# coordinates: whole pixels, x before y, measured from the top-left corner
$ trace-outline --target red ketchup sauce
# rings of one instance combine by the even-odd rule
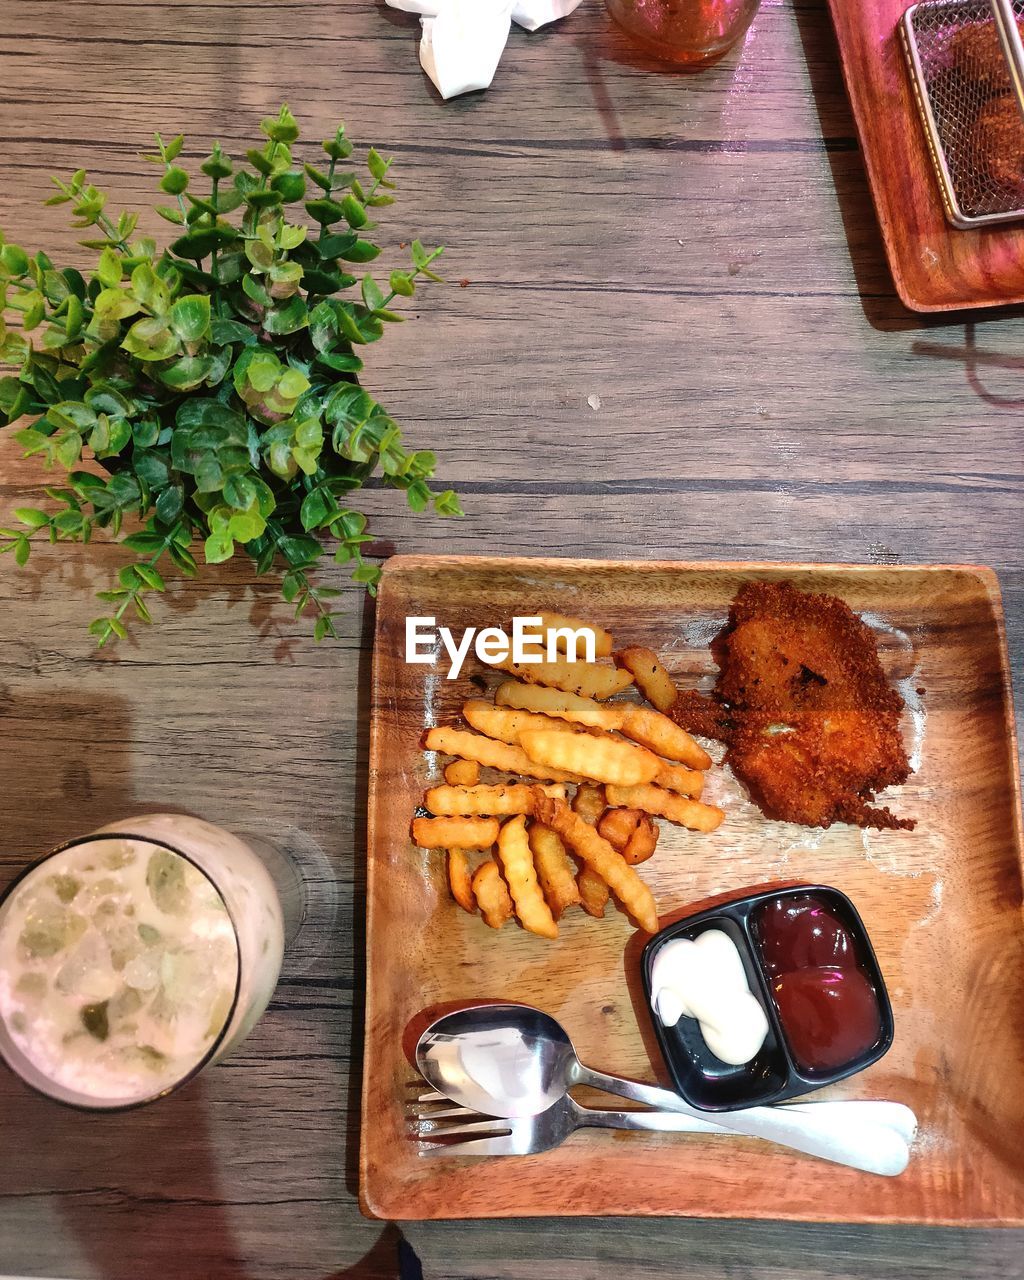
[[[771,981],[771,990],[793,1057],[801,1068],[813,1071],[837,1070],[875,1045],[882,1028],[877,993],[858,965],[855,942],[848,929],[813,895],[774,898],[759,913],[757,936]]]

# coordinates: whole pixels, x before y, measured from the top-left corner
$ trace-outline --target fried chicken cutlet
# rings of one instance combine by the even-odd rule
[[[687,730],[727,742],[727,760],[768,816],[805,825],[827,827],[837,820],[877,828],[911,828],[915,823],[870,804],[878,790],[904,782],[911,772],[898,723],[904,701],[885,679],[871,630],[844,602],[834,596],[801,592],[788,582],[751,582],[742,587],[733,602],[728,624],[712,646],[721,669],[712,699],[684,692],[669,713]]]

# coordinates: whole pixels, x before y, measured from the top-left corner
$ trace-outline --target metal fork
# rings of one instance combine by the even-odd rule
[[[581,1107],[568,1094],[546,1111],[536,1116],[509,1119],[485,1118],[462,1107],[449,1107],[422,1113],[414,1122],[420,1130],[418,1136],[426,1155],[489,1156],[527,1155],[552,1150],[579,1128],[592,1127],[622,1130],[716,1134],[727,1132],[712,1122],[674,1112],[601,1110]],[[897,1108],[897,1103],[806,1103],[800,1110],[805,1115],[817,1107],[822,1134],[829,1134],[828,1153],[818,1152],[827,1160],[890,1177],[902,1172],[909,1159],[908,1141],[901,1129],[902,1120],[893,1125],[849,1109],[872,1107],[880,1117],[887,1113],[880,1108]],[[443,1099],[443,1095],[423,1095],[423,1100]]]

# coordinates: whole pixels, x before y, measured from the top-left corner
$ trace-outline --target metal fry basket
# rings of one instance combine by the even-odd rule
[[[1024,53],[1020,29],[1024,24],[1024,0],[923,0],[907,10],[898,27],[948,220],[957,228],[966,229],[1024,218]]]

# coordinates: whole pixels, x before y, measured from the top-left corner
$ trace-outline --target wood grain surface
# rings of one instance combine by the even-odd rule
[[[1024,843],[998,590],[991,572],[956,568],[688,565],[444,557],[396,557],[387,565],[378,602],[373,678],[368,863],[367,1010],[360,1191],[365,1205],[381,1218],[629,1214],[1024,1225],[1024,1150],[1006,1138],[1023,1127],[1024,941],[1020,915]],[[464,701],[506,677],[471,659],[458,679],[444,679],[444,664],[406,663],[406,617],[431,617],[458,637],[470,626],[509,627],[511,618],[553,609],[610,629],[618,647],[637,643],[658,651],[678,687],[705,688],[718,672],[707,643],[725,625],[731,601],[744,581],[784,576],[803,590],[836,593],[872,625],[885,674],[905,699],[902,728],[914,773],[905,785],[887,790],[879,802],[918,821],[914,831],[865,831],[840,823],[823,832],[765,819],[727,768],[709,770],[702,799],[725,809],[725,822],[708,835],[662,823],[656,854],[639,872],[653,891],[662,925],[753,887],[826,881],[853,898],[869,932],[893,1002],[896,1043],[879,1064],[823,1093],[834,1098],[883,1098],[911,1105],[921,1126],[908,1170],[892,1183],[755,1143],[586,1131],[552,1152],[517,1160],[479,1160],[427,1153],[408,1138],[415,1038],[438,1012],[477,998],[532,1003],[564,1023],[584,1063],[626,1077],[671,1083],[655,1041],[641,985],[639,956],[647,938],[617,909],[598,921],[569,910],[552,942],[511,926],[496,933],[450,900],[441,851],[415,849],[407,828],[425,787],[437,785],[446,759],[419,749],[424,727],[454,722]]]
[[[463,495],[466,520],[410,519],[397,495],[370,491],[363,501],[384,551],[677,558],[989,563],[999,572],[1015,677],[1024,670],[1023,432],[1024,324],[1018,314],[923,323],[898,302],[886,264],[827,13],[821,0],[765,3],[742,49],[698,78],[669,73],[635,53],[593,0],[561,25],[531,36],[516,30],[490,92],[442,105],[416,63],[417,22],[372,0],[213,0],[191,4],[117,0],[0,0],[0,129],[4,158],[0,224],[11,236],[84,264],[60,209],[40,209],[50,174],[86,165],[119,206],[150,198],[154,171],[138,158],[153,128],[190,133],[184,157],[194,164],[215,136],[238,154],[260,117],[286,97],[317,138],[344,115],[354,136],[395,154],[401,193],[383,228],[393,251],[413,233],[448,244],[446,274],[467,286],[423,291],[411,322],[371,351],[366,380]],[[398,1228],[360,1218],[354,1186],[362,1044],[364,833],[371,612],[353,591],[340,644],[315,648],[267,583],[232,565],[172,587],[153,631],[96,655],[84,631],[122,556],[96,546],[40,553],[22,573],[0,560],[0,742],[5,763],[0,850],[6,875],[61,838],[117,816],[175,804],[240,830],[261,829],[294,851],[310,885],[310,922],[289,958],[274,1004],[238,1055],[162,1106],[102,1122],[52,1108],[0,1074],[4,1121],[0,1184],[0,1270],[26,1275],[117,1280],[160,1274],[198,1280],[316,1280],[397,1275]],[[547,1220],[403,1225],[428,1278],[572,1280],[689,1275],[697,1280],[920,1280],[1024,1276],[1022,1232],[608,1219],[557,1225]],[[0,508],[37,500],[40,475],[5,432],[0,437]]]
[[[1024,301],[1024,230],[1019,223],[964,231],[948,224],[897,28],[908,5],[904,0],[873,0],[857,5],[844,0],[829,0],[848,88],[881,229],[898,294],[908,306],[919,312],[938,312],[974,307],[991,307]]]

